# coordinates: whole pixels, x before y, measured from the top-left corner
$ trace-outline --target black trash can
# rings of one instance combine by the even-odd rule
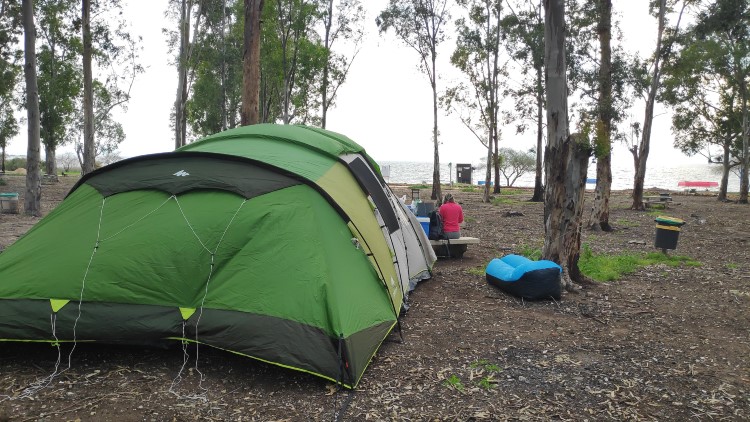
[[[672,250],[676,249],[677,243],[681,229],[681,226],[685,224],[685,221],[674,217],[660,216],[655,219],[656,224],[655,247],[661,249],[665,252],[668,248]]]

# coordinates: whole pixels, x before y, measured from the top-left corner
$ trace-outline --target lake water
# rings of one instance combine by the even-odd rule
[[[720,183],[721,179],[721,165],[715,164],[683,164],[660,163],[647,166],[644,188],[648,189],[653,187],[670,190],[683,190],[678,185],[678,181],[712,181]],[[433,164],[429,162],[408,162],[384,161],[378,163],[381,167],[388,166],[390,170],[390,176],[385,179],[390,183],[417,184],[431,184]],[[633,188],[634,169],[631,161],[630,166],[614,163],[612,170],[613,176],[612,190],[625,190]],[[441,182],[446,184],[452,181],[456,182],[456,170],[454,165],[451,173],[447,164],[441,164]],[[522,175],[513,185],[519,187],[534,187],[534,172]],[[728,187],[728,192],[739,192],[739,177],[734,173],[730,173]],[[485,169],[472,171],[472,184],[477,184],[479,180],[484,180]],[[588,178],[596,179],[596,164],[589,164]],[[501,175],[501,186],[505,186],[505,180]],[[593,188],[594,184],[588,184],[586,188]],[[712,188],[711,191],[718,191],[718,188]],[[658,158],[652,161],[658,162]]]

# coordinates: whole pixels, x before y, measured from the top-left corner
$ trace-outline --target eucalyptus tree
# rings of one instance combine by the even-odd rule
[[[273,13],[274,25],[280,49],[280,69],[283,82],[281,88],[281,120],[285,125],[293,122],[308,123],[317,117],[316,112],[319,106],[316,92],[320,92],[318,85],[322,77],[322,71],[325,66],[327,53],[313,27],[321,18],[320,4],[315,0],[269,0],[269,6]]]
[[[116,102],[117,91],[113,92],[110,87],[98,80],[93,80],[92,87],[93,111],[94,115],[93,122],[95,143],[93,144],[92,161],[104,165],[108,164],[103,159],[114,156],[119,146],[125,139],[125,133],[121,124],[115,120],[110,112]],[[85,144],[80,141],[80,135],[83,131],[83,124],[78,124],[70,132],[71,138],[76,139],[75,144],[75,149],[81,168],[83,168],[85,161]]]
[[[323,45],[326,54],[320,89],[321,99],[321,127],[326,129],[328,109],[334,104],[337,92],[348,76],[349,70],[357,55],[364,36],[363,22],[364,18],[364,9],[360,0],[337,0],[334,8],[334,0],[327,0],[324,5],[322,17],[323,23]],[[334,52],[334,46],[338,40],[350,43],[353,51],[351,57]]]
[[[466,10],[466,16],[456,20],[457,34],[456,48],[451,56],[451,63],[463,73],[468,81],[469,86],[461,85],[448,89],[445,99],[449,110],[463,108],[468,112],[459,115],[462,122],[487,149],[487,162],[495,165],[487,165],[484,190],[484,201],[489,203],[490,193],[491,169],[495,169],[495,193],[499,192],[500,173],[499,162],[500,117],[501,89],[507,73],[500,56],[502,8],[501,0],[458,0],[458,5]]]
[[[243,56],[242,102],[241,111],[241,126],[260,123],[260,111],[259,107],[261,79],[261,35],[262,31],[261,18],[264,7],[264,0],[244,0],[244,9]]]
[[[641,138],[638,144],[630,147],[630,151],[633,155],[635,171],[633,193],[633,202],[630,209],[644,210],[643,192],[646,170],[646,165],[650,149],[650,142],[656,96],[660,92],[661,80],[663,75],[662,66],[662,61],[668,61],[672,54],[672,48],[675,38],[679,33],[680,24],[686,7],[691,2],[687,0],[682,0],[680,9],[675,26],[669,29],[672,35],[665,43],[664,36],[667,25],[666,17],[669,6],[666,0],[658,0],[656,6],[657,17],[658,21],[656,46],[654,52],[651,73],[642,87],[642,91],[646,92],[646,102],[645,113],[641,133]]]
[[[32,216],[41,216],[40,145],[39,94],[37,85],[36,46],[36,29],[34,21],[34,7],[33,0],[22,0],[22,16],[24,32],[24,67],[26,95],[27,123],[28,138],[26,176],[26,188],[24,202],[24,214]]]
[[[518,179],[526,173],[535,169],[535,158],[536,154],[532,151],[522,151],[509,148],[500,148],[499,153],[500,172],[505,179],[508,187],[513,186]]]
[[[737,95],[741,117],[741,149],[739,157],[741,162],[739,203],[748,204],[748,170],[750,142],[750,111],[748,107],[749,96],[748,85],[750,77],[750,0],[717,0],[708,4],[698,15],[695,25],[691,29],[696,35],[697,48],[702,52],[701,62],[705,63],[705,69],[708,74],[715,74],[723,78]]]
[[[677,40],[678,51],[673,59],[665,65],[664,101],[675,108],[672,120],[672,130],[675,135],[675,146],[688,155],[702,154],[708,161],[722,164],[722,176],[717,200],[724,202],[727,198],[727,190],[729,175],[732,168],[741,164],[742,148],[742,117],[741,90],[725,67],[732,60],[727,60],[728,50],[721,47],[713,36],[707,37],[693,25]],[[717,146],[723,151],[720,156],[714,157],[710,152],[712,146]]]
[[[82,0],[81,16],[83,83],[83,139],[84,151],[83,155],[84,159],[81,168],[82,175],[92,172],[95,168],[94,137],[93,96],[92,42],[91,23],[91,0]],[[54,161],[56,166],[57,160]]]
[[[17,47],[22,30],[21,21],[21,8],[16,4],[4,3],[0,10],[0,148],[1,152],[0,161],[0,172],[5,172],[5,159],[6,149],[10,140],[18,134],[18,123],[14,114],[14,105],[18,102],[15,94],[21,71],[21,63],[23,50]]]
[[[381,33],[393,29],[397,37],[405,44],[416,52],[420,58],[419,66],[429,79],[433,96],[433,142],[434,148],[433,171],[433,187],[431,196],[433,200],[441,198],[439,158],[438,124],[437,57],[437,46],[445,40],[444,27],[450,18],[448,7],[448,0],[389,0],[388,6],[377,16],[376,23]]]
[[[613,110],[612,80],[612,50],[611,46],[612,24],[612,0],[596,0],[596,8],[598,19],[597,31],[599,42],[599,50],[600,54],[597,89],[598,93],[594,137],[594,154],[597,159],[596,185],[587,225],[590,229],[608,231],[612,230],[609,220],[610,209],[609,202],[611,192],[612,176],[611,164]]]
[[[205,13],[205,9],[212,6],[221,7],[219,3],[206,0],[197,0],[197,4],[192,0],[171,0],[169,14],[176,15],[178,23],[178,31],[169,33],[170,37],[170,48],[176,47],[178,51],[175,60],[177,71],[177,87],[173,113],[174,117],[173,125],[175,130],[175,149],[185,145],[187,141],[187,121],[186,106],[190,89],[190,78],[188,74],[195,48],[195,44],[202,38],[203,32],[199,31],[201,20]],[[194,26],[191,43],[191,21]]]
[[[672,120],[672,130],[675,136],[675,146],[688,155],[702,154],[708,159],[709,163],[717,163],[722,165],[722,175],[717,197],[717,201],[726,201],[729,176],[731,170],[741,163],[735,157],[741,157],[742,143],[742,114],[737,93],[728,87],[719,86],[718,90],[706,89],[706,84],[694,85],[686,90],[686,94],[692,91],[696,94],[678,102],[673,100],[668,103],[676,103]],[[710,146],[718,146],[723,151],[717,158],[710,153]],[[711,76],[705,75],[701,80],[709,83]]]
[[[186,104],[186,118],[192,134],[198,137],[205,136],[238,126],[240,122],[240,110],[242,98],[242,86],[243,68],[242,57],[244,22],[241,18],[244,5],[240,0],[233,3],[225,5],[217,2],[207,3],[204,8],[203,26],[196,29],[202,36],[194,41],[194,53],[189,64],[190,71],[194,76],[194,81],[191,86],[191,93]]]
[[[81,43],[76,26],[79,18],[76,0],[40,0],[37,5],[39,25],[38,30],[41,39],[38,55],[38,79],[41,141],[45,149],[46,164],[45,173],[52,176],[56,175],[56,161],[55,156],[57,148],[69,142],[68,132],[78,116],[77,101],[81,92],[81,65],[80,61]]]
[[[514,64],[514,71],[521,76],[516,86],[507,85],[503,94],[513,99],[515,108],[508,113],[508,120],[515,122],[517,135],[525,132],[529,123],[533,123],[536,128],[536,158],[534,191],[531,201],[540,202],[544,201],[543,176],[545,88],[544,79],[544,16],[542,8],[542,0],[505,0],[509,11],[501,21],[501,35],[503,44]]]
[[[98,151],[111,147],[112,137],[99,138],[99,134],[110,132],[105,128],[113,123],[111,113],[116,107],[126,111],[130,98],[130,91],[135,78],[144,71],[138,60],[139,46],[140,39],[134,37],[128,32],[125,21],[122,17],[122,3],[118,0],[95,1],[83,0],[80,21],[74,20],[74,27],[81,27],[82,50],[83,78],[83,111],[82,174],[90,173],[96,166],[96,158],[101,155]],[[124,140],[124,136],[116,142],[115,146]],[[97,72],[93,73],[95,65]]]
[[[581,226],[584,188],[588,162],[591,150],[590,145],[585,138],[570,134],[568,118],[568,99],[566,45],[565,0],[545,0],[545,56],[547,112],[547,148],[545,154],[545,171],[546,177],[544,221],[545,227],[545,241],[541,257],[557,262],[563,269],[562,285],[567,291],[575,288],[574,282],[585,280],[578,266],[581,241]]]
[[[19,130],[17,121],[14,116],[14,111],[8,98],[0,97],[0,173],[4,173],[5,169],[6,149],[10,140],[17,135]]]

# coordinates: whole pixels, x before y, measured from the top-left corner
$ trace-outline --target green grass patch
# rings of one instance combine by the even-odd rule
[[[502,197],[496,197],[491,200],[492,205],[511,204],[518,204],[519,202],[518,200],[500,196]]]
[[[501,188],[501,192],[498,194],[503,195],[517,195],[524,194],[526,191],[522,189],[514,188]]]
[[[409,188],[414,189],[427,189],[431,188],[431,185],[423,184],[418,184],[414,185],[410,185]]]
[[[455,389],[456,390],[462,392],[466,389],[460,379],[455,374],[453,375],[443,381],[443,385],[449,388]]]
[[[660,264],[664,264],[674,268],[682,265],[693,266],[699,266],[702,264],[689,257],[676,255],[672,256],[661,253],[654,252],[643,255],[626,253],[618,255],[597,255],[593,254],[588,245],[584,245],[578,265],[583,274],[596,281],[604,282],[617,280],[623,276],[635,272],[638,268]]]
[[[470,268],[466,271],[470,274],[473,275],[481,276],[485,276],[485,268],[483,267],[477,267],[475,268]]]
[[[532,260],[540,260],[542,252],[541,248],[537,248],[532,246],[526,245],[522,245],[516,253],[519,255],[526,257]]]
[[[480,380],[477,384],[480,388],[482,388],[486,390],[491,390],[497,386],[498,382],[495,378],[491,376],[488,376],[481,379]]]
[[[492,373],[498,373],[502,371],[501,367],[495,364],[491,363],[486,359],[481,359],[471,363],[470,366],[472,368],[481,368],[486,370]]]
[[[734,263],[726,263],[725,265],[727,269],[734,270],[736,270],[738,267],[738,265]]]
[[[476,218],[472,217],[466,217],[465,216],[464,221],[468,223],[473,223],[477,221]]]

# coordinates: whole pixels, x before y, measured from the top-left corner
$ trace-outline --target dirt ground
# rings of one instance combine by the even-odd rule
[[[539,248],[543,243],[542,204],[526,202],[531,192],[524,192],[499,205],[482,204],[479,194],[452,190],[468,217],[464,235],[481,238],[481,245],[472,245],[462,259],[441,259],[435,265],[433,278],[418,285],[410,296],[411,310],[401,319],[403,342],[396,332],[381,347],[354,393],[340,392],[328,381],[205,347],[201,348],[196,369],[194,348],[180,382],[173,386],[184,360],[180,347],[167,350],[78,344],[72,355],[70,368],[51,381],[48,386],[27,398],[18,398],[23,389],[53,373],[58,349],[42,344],[0,343],[0,421],[48,421],[335,420],[463,420],[614,420],[750,420],[750,208],[746,205],[717,202],[714,196],[673,193],[674,203],[664,214],[686,220],[675,253],[697,259],[702,266],[648,266],[615,282],[590,287],[578,294],[565,294],[560,302],[524,302],[487,285],[483,271],[490,259],[531,247]],[[583,232],[583,241],[596,255],[654,251],[654,212],[631,211],[628,192],[616,192],[612,199],[612,233]],[[0,215],[0,249],[7,247],[39,220],[19,215]],[[43,206],[45,215],[62,199],[75,180],[63,177],[58,185],[43,185]],[[9,177],[0,191],[23,193],[23,177]],[[68,367],[69,346],[63,349],[60,369]],[[407,187],[395,187],[397,194],[411,194]],[[523,215],[506,216],[510,210]]]

